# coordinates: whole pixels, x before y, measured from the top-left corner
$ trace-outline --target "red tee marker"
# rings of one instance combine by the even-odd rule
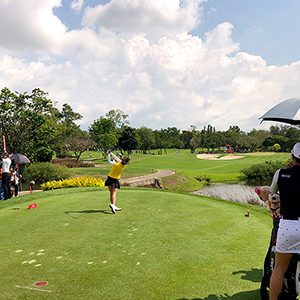
[[[37,208],[36,207],[36,203],[32,204],[30,204],[28,208],[29,209]]]
[[[36,286],[41,286],[48,285],[48,282],[46,281],[40,281],[42,282],[37,282],[32,285]]]

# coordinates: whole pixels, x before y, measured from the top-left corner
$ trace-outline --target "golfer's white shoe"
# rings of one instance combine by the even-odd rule
[[[121,211],[122,209],[117,207],[116,205],[115,207],[115,211]]]
[[[109,205],[109,206],[113,214],[117,213],[115,212],[116,210],[114,205],[112,204]]]

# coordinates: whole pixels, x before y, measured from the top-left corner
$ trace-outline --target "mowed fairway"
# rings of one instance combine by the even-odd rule
[[[233,160],[219,159],[216,160],[202,159],[197,158],[197,154],[184,149],[176,153],[177,149],[168,149],[166,154],[160,155],[154,154],[156,155],[134,154],[130,155],[131,160],[129,165],[121,176],[124,178],[144,175],[154,172],[158,169],[174,170],[180,173],[183,172],[188,172],[192,177],[200,173],[212,175],[213,181],[236,180],[242,169],[250,167],[256,164],[264,163],[267,161],[281,161],[289,159],[290,155],[291,154],[285,153],[260,152],[243,154],[235,154],[243,158]],[[73,170],[74,174],[86,175],[84,174],[101,176],[105,179],[109,171],[110,166],[105,159],[103,164],[109,168],[74,168]],[[96,157],[103,154],[99,152],[93,152],[93,162],[100,163],[100,160]],[[86,152],[82,155],[82,159],[87,158],[87,154]]]
[[[213,300],[222,299],[259,299],[259,289],[264,258],[269,242],[272,220],[265,212],[267,208],[257,207],[187,194],[158,190],[122,187],[118,194],[117,205],[122,207],[122,212],[112,215],[108,207],[108,191],[104,188],[89,188],[69,189],[38,193],[19,197],[0,204],[0,244],[1,262],[0,299],[123,299],[164,299],[178,300],[183,299]],[[30,203],[37,203],[37,208],[30,210],[26,209]],[[35,287],[33,283],[47,281],[47,285]],[[250,217],[244,217],[250,208]]]

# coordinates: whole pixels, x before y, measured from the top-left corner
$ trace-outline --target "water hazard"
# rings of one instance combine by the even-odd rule
[[[242,184],[230,184],[216,183],[204,187],[200,190],[191,193],[195,194],[217,198],[237,202],[244,203],[261,206],[267,206],[258,196],[255,192],[255,186],[246,185]]]

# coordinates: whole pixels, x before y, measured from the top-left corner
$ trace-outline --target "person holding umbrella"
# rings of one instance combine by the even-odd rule
[[[3,153],[2,164],[2,184],[4,192],[4,200],[7,200],[11,198],[11,193],[9,184],[11,176],[10,173],[11,159],[9,158],[9,154],[6,152]]]
[[[300,141],[294,145],[294,146],[291,152],[292,164],[294,165],[287,164],[284,169],[280,169],[275,172],[271,186],[271,192],[276,194],[279,190],[280,196],[280,211],[282,215],[282,219],[280,220],[277,238],[275,260],[275,266],[270,281],[270,300],[277,300],[282,288],[284,275],[289,265],[291,259],[294,253],[300,254],[300,203],[299,199],[300,191]]]

